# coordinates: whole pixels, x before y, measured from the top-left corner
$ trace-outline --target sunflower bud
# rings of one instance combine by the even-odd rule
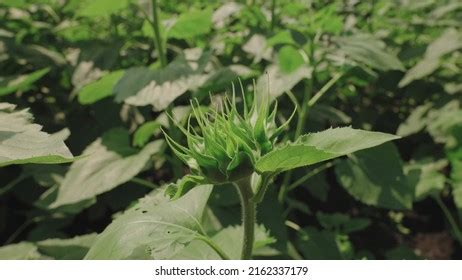
[[[219,184],[234,182],[251,175],[255,170],[254,165],[260,157],[272,150],[278,135],[290,120],[278,128],[275,123],[277,103],[269,114],[269,103],[257,104],[255,95],[252,105],[248,108],[243,95],[243,112],[239,113],[236,104],[236,100],[233,87],[233,95],[232,100],[225,98],[220,109],[211,109],[204,111],[199,105],[197,100],[191,101],[192,113],[188,120],[187,128],[180,127],[187,139],[187,147],[181,145],[166,134],[167,142],[179,158],[190,167],[194,175],[203,176],[208,183]],[[192,127],[192,118],[197,122],[197,128]]]

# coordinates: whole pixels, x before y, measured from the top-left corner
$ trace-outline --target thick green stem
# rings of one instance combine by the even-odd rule
[[[166,67],[167,65],[167,61],[166,54],[163,48],[163,45],[159,27],[159,22],[158,9],[157,0],[152,0],[152,13],[153,19],[152,23],[154,32],[154,43],[158,53],[162,68]]]
[[[255,227],[256,217],[256,206],[253,197],[253,193],[252,188],[250,182],[250,178],[245,178],[235,183],[240,197],[241,205],[243,233],[243,243],[241,255],[241,259],[246,260],[251,259],[253,248]]]

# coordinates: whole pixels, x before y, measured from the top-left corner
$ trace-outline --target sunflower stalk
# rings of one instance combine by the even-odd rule
[[[205,109],[199,105],[197,100],[191,100],[192,113],[188,119],[186,128],[178,125],[179,129],[186,137],[186,145],[182,145],[164,132],[168,144],[179,159],[189,166],[191,174],[168,186],[166,193],[173,199],[179,198],[198,185],[205,184],[221,185],[230,184],[235,186],[240,196],[242,215],[243,238],[242,259],[251,259],[254,240],[254,230],[256,221],[255,212],[256,205],[261,202],[267,187],[273,175],[264,173],[260,174],[255,167],[257,161],[272,150],[279,136],[295,114],[296,108],[290,118],[280,126],[276,126],[277,103],[271,108],[269,102],[269,95],[259,97],[254,90],[252,104],[248,106],[243,88],[241,83],[242,110],[238,110],[234,85],[231,98],[225,96],[218,108]],[[256,187],[252,188],[252,177],[257,178]],[[175,119],[170,116],[172,121]]]

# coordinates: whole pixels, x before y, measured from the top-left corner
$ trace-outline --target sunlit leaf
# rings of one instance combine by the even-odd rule
[[[109,73],[96,81],[86,85],[79,91],[78,95],[78,99],[80,104],[91,104],[96,102],[100,100],[113,94],[113,89],[116,84],[124,74],[124,70],[120,70]]]
[[[45,257],[38,252],[38,248],[32,243],[28,242],[20,242],[22,243],[13,244],[1,247],[0,248],[0,260],[33,260],[44,259]]]
[[[304,60],[302,55],[300,54],[298,50],[291,46],[288,46],[288,45],[281,48],[278,53],[278,58],[280,69],[285,73],[290,73],[296,70],[302,65],[304,64]]]
[[[13,164],[38,163],[46,164],[57,163],[63,163],[73,161],[74,159],[71,153],[65,144],[63,140],[68,136],[69,132],[58,133],[51,135],[41,131],[42,127],[40,125],[32,123],[33,116],[27,110],[14,111],[15,105],[4,103],[0,103],[0,167]]]
[[[408,70],[405,75],[399,83],[399,87],[403,87],[409,84],[415,80],[421,79],[431,74],[441,66],[441,57],[454,51],[458,49],[462,48],[462,34],[455,29],[449,28],[439,37],[428,46],[426,50],[424,58],[418,62],[415,66]]]
[[[163,195],[164,190],[160,189],[145,198],[141,199],[139,203],[114,220],[98,237],[85,258],[90,259],[168,259],[180,252],[201,233],[201,221],[212,187],[208,185],[194,188],[184,196],[177,200],[171,201]]]
[[[169,31],[168,34],[169,37],[180,39],[188,39],[205,34],[209,33],[211,29],[212,25],[212,9],[207,9],[205,10],[194,11],[190,11],[187,13],[181,14],[175,23]]]
[[[256,167],[259,172],[280,172],[296,168],[313,164],[338,157],[353,153],[359,150],[370,148],[399,138],[398,136],[384,133],[367,131],[345,127],[330,129],[321,132],[304,135],[294,142],[282,146],[275,149],[264,156],[256,163]]]
[[[108,16],[112,14],[120,11],[126,8],[130,2],[130,0],[92,0],[90,1],[84,1],[80,8],[77,12],[78,15],[84,17],[89,17]]]
[[[156,121],[149,121],[140,126],[135,132],[133,138],[133,145],[137,147],[141,147],[145,145],[154,134],[155,132],[159,132],[161,127],[160,123]]]
[[[407,165],[404,169],[409,183],[415,190],[415,200],[419,201],[425,198],[429,195],[436,195],[444,189],[446,178],[439,170],[443,169],[447,164],[447,160],[439,160],[441,161],[419,162],[414,163]]]
[[[28,90],[32,86],[34,82],[40,79],[50,71],[50,68],[43,68],[45,69],[38,70],[29,74],[18,75],[6,77],[0,77],[0,96],[10,94],[15,92],[19,90],[24,91]]]
[[[114,87],[114,92],[116,101],[122,101],[128,104],[136,106],[141,106],[152,105],[155,111],[159,111],[168,107],[174,100],[188,91],[197,89],[207,81],[209,74],[203,72],[205,64],[208,60],[208,53],[203,53],[193,62],[188,62],[185,57],[178,58],[167,66],[165,69],[158,70],[154,70],[144,67],[138,67],[127,70],[123,76]]]
[[[140,151],[130,147],[129,136],[127,131],[123,129],[113,129],[99,138],[86,148],[81,159],[72,164],[63,181],[60,187],[56,201],[49,207],[53,208],[86,200],[108,191],[128,181],[144,169],[153,154],[159,151],[164,142],[160,140],[155,141],[147,145]]]

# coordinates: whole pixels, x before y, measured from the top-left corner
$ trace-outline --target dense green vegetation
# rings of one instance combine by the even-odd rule
[[[461,259],[462,249],[462,2],[455,0],[386,0],[370,1],[324,0],[220,1],[91,0],[1,0],[0,11],[0,259],[263,259]]]

